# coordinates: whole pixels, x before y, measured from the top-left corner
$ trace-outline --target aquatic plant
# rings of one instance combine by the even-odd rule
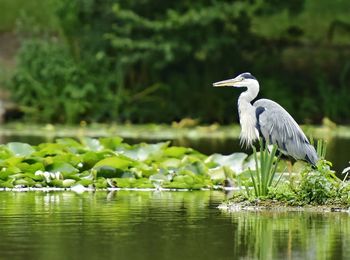
[[[279,158],[276,159],[277,146],[273,144],[271,151],[270,151],[268,146],[264,145],[262,140],[260,138],[260,149],[259,156],[255,147],[253,145],[253,152],[255,163],[255,171],[249,170],[250,175],[253,185],[254,189],[255,197],[266,196],[268,193],[269,189],[272,185],[276,186],[278,184],[280,177],[273,185],[273,180],[275,176],[277,167],[278,160]],[[248,188],[246,188],[248,194],[250,194]]]
[[[340,180],[330,168],[332,164],[324,159],[320,159],[316,166],[316,169],[312,169],[311,167],[306,167],[301,173],[301,179],[299,185],[295,189],[298,200],[303,202],[305,204],[313,203],[316,204],[325,204],[329,199],[339,197],[339,188]]]
[[[116,137],[103,138],[97,139],[84,137],[79,140],[68,138],[61,138],[52,143],[42,143],[35,147],[25,143],[13,142],[0,146],[0,187],[6,188],[27,187],[57,187],[66,188],[78,185],[93,188],[150,188],[191,189],[212,188],[216,185],[221,185],[228,179],[232,181],[234,172],[242,169],[243,162],[247,155],[243,154],[234,154],[228,157],[217,155],[209,157],[197,151],[190,148],[175,146],[170,146],[170,142],[163,142],[152,144],[143,143],[132,145],[123,142],[122,138]]]
[[[268,201],[273,202],[284,203],[290,205],[304,205],[308,204],[321,205],[328,204],[345,206],[350,204],[350,182],[344,180],[340,180],[332,169],[332,163],[324,159],[326,155],[327,145],[323,140],[319,140],[317,146],[317,152],[320,159],[315,166],[301,163],[298,167],[292,167],[299,170],[296,172],[291,172],[287,175],[283,175],[283,166],[283,161],[276,157],[276,147],[272,147],[271,151],[260,142],[260,153],[253,147],[253,155],[255,164],[251,165],[248,171],[250,179],[243,174],[238,175],[238,180],[245,188],[245,192],[238,193],[233,197],[233,201],[237,202],[246,201],[256,201],[256,199]],[[282,171],[280,176],[276,179],[276,173],[277,169]],[[283,177],[283,183],[279,182]],[[348,167],[344,172],[349,171]],[[255,191],[252,194],[251,190]]]
[[[327,150],[327,142],[325,140],[321,139],[320,138],[317,142],[317,151],[316,149],[317,154],[320,159],[325,159]]]
[[[325,159],[326,156],[327,144],[325,140],[319,139],[317,142],[317,153],[319,160],[316,165],[316,167],[310,167],[312,166],[305,167],[301,174],[301,179],[298,186],[294,188],[296,192],[296,198],[301,202],[305,204],[311,204],[309,203],[320,204],[325,204],[331,199],[341,198],[340,184],[340,180],[335,174],[335,172],[331,168],[333,164]]]

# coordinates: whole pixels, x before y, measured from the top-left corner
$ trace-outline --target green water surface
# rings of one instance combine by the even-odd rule
[[[347,259],[350,255],[350,217],[347,213],[257,212],[245,212],[225,213],[216,208],[226,197],[225,193],[217,191],[171,192],[118,191],[116,192],[100,192],[79,194],[72,192],[0,192],[0,259],[182,259]]]

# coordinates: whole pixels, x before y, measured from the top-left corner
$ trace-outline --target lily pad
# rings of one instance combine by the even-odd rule
[[[56,162],[45,168],[49,171],[53,172],[57,172],[72,173],[80,171],[74,167],[70,164],[66,162]]]
[[[22,170],[21,171],[30,173],[34,173],[39,170],[40,170],[44,171],[45,169],[44,165],[42,163],[38,162],[33,164],[29,164],[24,162],[20,162],[22,163],[17,164],[17,167]]]
[[[89,151],[82,155],[83,169],[91,168],[94,167],[95,164],[105,158],[105,156],[109,153],[103,152],[97,152]]]
[[[164,150],[164,154],[167,156],[171,157],[180,158],[190,150],[192,150],[193,149],[183,147],[171,146],[173,147],[169,147]]]
[[[31,145],[24,143],[15,142],[11,142],[7,144],[8,149],[14,154],[12,155],[19,156],[24,156],[22,157],[28,156],[35,152],[35,150]]]
[[[35,152],[35,156],[43,157],[45,156],[61,154],[66,154],[67,152],[64,145],[56,143],[43,143],[38,146],[39,151]]]
[[[231,168],[234,172],[239,173],[243,171],[244,169],[243,165],[245,160],[248,156],[247,154],[243,153],[234,153],[230,155],[213,154],[206,160],[208,161],[212,161],[216,163],[220,166],[227,166]]]
[[[62,181],[62,186],[65,187],[69,187],[73,186],[76,182],[76,180],[72,179],[66,179]]]
[[[93,151],[100,151],[104,148],[103,147],[98,139],[86,137],[84,138],[82,138],[82,144],[83,144],[89,149]]]
[[[163,174],[158,173],[158,174],[151,175],[149,178],[149,179],[151,182],[155,182],[159,183],[168,182],[169,180],[167,176]]]
[[[94,167],[95,168],[103,166],[108,166],[113,167],[119,169],[126,169],[130,166],[135,165],[135,161],[131,160],[124,156],[114,156],[112,157],[106,158],[96,163]]]
[[[88,186],[93,184],[93,180],[87,179],[82,179],[77,182],[77,183],[84,186],[84,187],[88,187]]]
[[[121,144],[123,140],[121,137],[109,137],[107,138],[101,138],[99,139],[101,144],[107,149],[116,150]]]
[[[167,158],[163,160],[158,164],[162,167],[167,168],[176,168],[180,166],[181,162],[179,159],[173,158]]]
[[[169,146],[169,142],[162,142],[164,143],[151,144],[147,144],[143,143],[139,145],[134,146],[131,148],[127,149],[123,148],[119,150],[121,152],[126,156],[135,160],[141,161],[152,160],[157,160],[161,158],[163,154],[165,148]]]
[[[111,178],[113,178],[122,177],[123,171],[114,167],[108,166],[109,165],[106,165],[102,166],[96,167],[96,177]]]

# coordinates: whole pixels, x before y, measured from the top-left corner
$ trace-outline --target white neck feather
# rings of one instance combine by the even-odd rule
[[[248,147],[252,145],[253,141],[259,138],[259,133],[256,127],[256,122],[255,107],[251,105],[251,101],[258,95],[259,89],[259,85],[258,81],[252,79],[246,84],[247,90],[240,95],[238,101],[238,107],[240,122],[241,127],[240,140],[241,145]]]

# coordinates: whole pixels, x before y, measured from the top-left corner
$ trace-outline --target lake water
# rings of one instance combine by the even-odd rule
[[[0,192],[0,259],[150,259],[154,260],[161,259],[269,259],[350,259],[350,216],[346,213],[308,213],[296,212],[292,213],[274,212],[245,212],[225,213],[216,208],[228,196],[218,191],[169,192],[117,191],[117,192],[101,192],[77,194],[73,192]]]

